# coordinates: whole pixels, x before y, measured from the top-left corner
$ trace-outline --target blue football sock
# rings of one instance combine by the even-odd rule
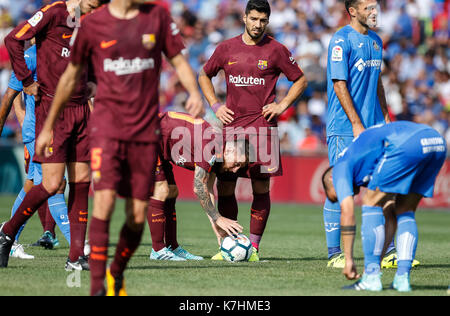
[[[68,211],[65,199],[64,194],[56,194],[48,199],[48,203],[50,212],[53,218],[63,234],[70,246],[70,225],[68,215]]]
[[[12,218],[23,201],[23,198],[24,200],[26,194],[23,188],[22,188],[17,197],[13,205],[13,207],[11,212],[11,216]],[[26,224],[26,221],[19,229],[19,230],[15,237],[15,239],[18,243],[21,234]]]
[[[369,275],[372,274],[376,274],[380,273],[380,259],[384,244],[385,234],[385,220],[382,207],[362,206],[362,223],[361,230],[365,267],[365,273]]]
[[[340,242],[341,238],[340,221],[341,212],[339,202],[333,203],[327,199],[324,206],[323,214],[327,245],[328,249],[328,258],[330,258],[337,253],[341,253]]]
[[[418,233],[417,224],[415,218],[415,214],[412,210],[411,212],[407,212],[397,216],[397,242],[398,264],[397,274],[402,275],[410,272],[412,266],[412,262],[415,256],[418,240]]]

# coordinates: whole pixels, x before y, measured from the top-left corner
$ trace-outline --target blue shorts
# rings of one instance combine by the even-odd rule
[[[25,144],[26,149],[27,149],[30,156],[27,176],[27,180],[29,180],[33,181],[36,186],[42,182],[42,168],[40,163],[33,162],[33,158],[35,153],[35,141],[32,142],[28,143]]]
[[[327,138],[328,151],[328,155],[330,166],[332,166],[336,163],[338,159],[340,154],[351,144],[354,138],[350,136],[331,136]]]
[[[406,195],[410,193],[414,193],[419,194],[425,197],[432,197],[436,178],[446,159],[446,142],[438,132],[434,130],[423,130],[407,140],[402,145],[397,147],[391,146],[386,147],[386,151],[384,157],[378,162],[368,186],[369,190],[376,190],[378,187],[382,192]],[[442,138],[442,143],[438,140]],[[426,140],[432,140],[431,142]]]

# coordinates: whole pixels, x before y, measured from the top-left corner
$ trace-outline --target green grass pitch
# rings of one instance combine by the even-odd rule
[[[218,245],[203,210],[197,202],[177,202],[178,241],[192,253],[203,256],[207,259],[200,262],[157,262],[148,260],[151,247],[150,233],[147,226],[141,245],[130,263],[125,275],[128,294],[135,296],[145,295],[154,296],[286,296],[359,295],[400,295],[394,291],[388,289],[396,270],[384,270],[382,280],[385,290],[378,294],[341,291],[340,287],[350,284],[338,270],[326,268],[326,248],[321,206],[313,206],[274,204],[262,243],[259,263],[240,263],[214,262],[208,259],[218,251]],[[89,295],[89,274],[85,272],[77,275],[65,271],[64,266],[68,251],[68,245],[57,228],[57,235],[62,245],[54,250],[26,247],[27,252],[35,256],[35,260],[22,260],[11,258],[7,269],[0,270],[0,295]],[[416,258],[421,262],[421,266],[413,269],[411,280],[414,291],[408,295],[428,295],[433,296],[446,295],[450,282],[450,212],[426,210],[419,211],[417,217],[420,237]],[[123,201],[119,199],[111,226],[109,258],[112,258],[120,229],[124,219]],[[32,244],[43,234],[37,214],[30,221],[22,234],[21,243]],[[7,220],[15,197],[11,196],[0,196],[0,221]],[[241,203],[239,219],[245,230],[245,234],[249,235],[249,204]],[[360,210],[358,210],[358,236],[355,246],[355,255],[360,273],[363,267],[363,258],[359,234],[360,222]]]

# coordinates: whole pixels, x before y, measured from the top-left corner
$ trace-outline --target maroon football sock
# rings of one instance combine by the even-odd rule
[[[55,231],[56,223],[51,214],[48,206],[48,202],[46,202],[44,203],[45,209],[45,224],[44,231],[49,231],[52,235],[54,239],[55,237]]]
[[[269,217],[271,204],[270,197],[270,192],[263,194],[254,194],[254,197],[251,209],[250,232],[250,240],[255,248],[259,250],[259,244],[263,234]]]
[[[153,199],[150,199],[149,207],[149,211],[147,213],[147,218],[152,240],[152,247],[155,251],[159,251],[165,247],[164,239],[164,235],[165,225],[166,220],[164,212],[164,203],[165,202]]]
[[[18,208],[16,212],[12,218],[4,225],[3,230],[4,233],[11,237],[15,236],[20,228],[34,213],[50,196],[50,195],[45,189],[42,184],[35,186],[26,194],[24,199]]]
[[[237,220],[238,214],[238,206],[236,198],[234,194],[230,196],[219,196],[218,199],[218,210],[220,214],[224,217],[229,218],[227,219]]]
[[[37,210],[40,221],[44,232],[46,231],[46,220],[47,204],[49,203],[45,202],[44,202]]]
[[[175,204],[176,206],[176,198],[167,198],[164,204],[164,211],[166,219],[165,226],[165,243],[167,247],[171,247],[174,251],[179,245],[177,239],[177,222]]]
[[[70,225],[71,242],[70,247],[69,258],[71,262],[77,261],[80,256],[84,256],[84,250],[87,227],[88,219],[88,197],[90,184],[88,181],[84,183],[69,183],[68,214]]]
[[[138,230],[134,230],[130,228],[127,224],[124,224],[120,233],[120,236],[115,255],[114,260],[111,265],[110,268],[111,275],[114,277],[118,277],[123,275],[123,273],[126,268],[127,264],[138,247],[141,241],[142,235],[144,228],[143,224]]]
[[[109,230],[110,222],[101,220],[94,217],[92,217],[90,222],[89,233],[89,241],[91,248],[91,253],[89,259],[89,263],[91,278],[91,295],[96,295],[105,290],[104,283],[106,272],[106,267],[108,256]]]

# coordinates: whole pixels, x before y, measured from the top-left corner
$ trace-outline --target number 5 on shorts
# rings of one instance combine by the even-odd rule
[[[93,148],[91,154],[91,169],[94,170],[99,170],[101,167],[102,159],[101,154],[102,156],[102,148]]]

